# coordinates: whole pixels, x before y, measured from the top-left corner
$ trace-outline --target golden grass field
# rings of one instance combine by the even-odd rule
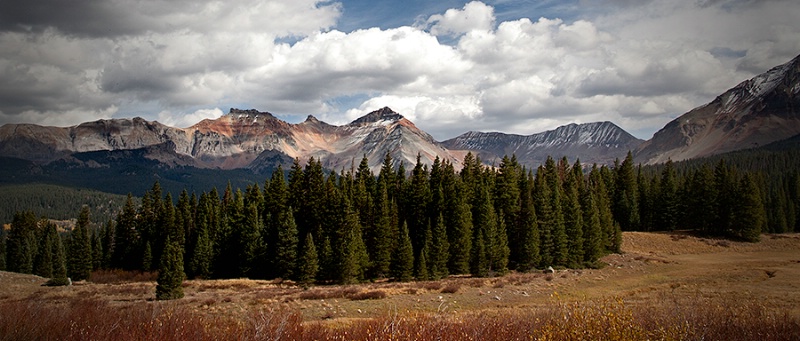
[[[800,339],[800,234],[763,235],[761,243],[745,243],[696,237],[688,234],[626,232],[623,237],[622,254],[609,255],[601,260],[608,265],[601,269],[560,270],[555,273],[514,273],[494,278],[453,277],[437,281],[401,283],[374,283],[346,286],[318,286],[305,290],[290,283],[244,279],[222,280],[192,280],[184,282],[185,299],[166,302],[155,301],[154,276],[144,275],[118,282],[115,272],[95,273],[92,282],[80,282],[68,287],[42,287],[46,279],[34,276],[0,272],[0,338],[5,339],[281,339],[439,339],[468,340],[551,339],[571,340],[580,339],[714,339],[787,340]]]

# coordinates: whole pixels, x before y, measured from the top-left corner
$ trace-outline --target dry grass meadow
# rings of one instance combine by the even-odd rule
[[[606,256],[603,269],[559,270],[555,274],[515,273],[495,278],[453,277],[438,281],[402,283],[374,283],[346,286],[321,286],[304,289],[289,283],[243,279],[225,280],[193,280],[184,282],[185,299],[166,302],[155,301],[155,277],[151,274],[93,273],[93,281],[76,283],[69,287],[44,287],[45,278],[0,272],[0,340],[286,340],[305,339],[328,340],[531,340],[800,340],[800,234],[764,235],[761,242],[753,244],[702,238],[680,233],[624,233],[623,254]]]

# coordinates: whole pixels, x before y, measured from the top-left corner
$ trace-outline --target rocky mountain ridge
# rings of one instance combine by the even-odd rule
[[[800,134],[800,55],[785,64],[775,67],[764,73],[743,82],[723,93],[707,104],[694,109],[669,122],[666,126],[654,134],[653,138],[642,144],[634,153],[636,161],[648,164],[662,163],[670,160],[677,161],[708,156],[737,150],[762,146]]]
[[[522,164],[537,165],[543,163],[549,155],[555,158],[566,156],[573,162],[576,158],[585,163],[611,164],[616,158],[624,157],[627,152],[636,148],[644,141],[633,136],[613,123],[607,121],[582,124],[570,124],[551,130],[526,136],[493,132],[469,132],[452,139],[443,142],[443,145],[452,150],[464,150],[477,151],[479,156],[485,161],[491,163],[497,163],[505,155],[516,155]]]
[[[431,164],[436,157],[460,165],[460,159],[451,154],[429,135],[415,126],[412,122],[387,107],[368,114],[346,125],[336,126],[320,121],[312,116],[297,124],[286,123],[267,112],[235,109],[217,119],[206,119],[186,129],[170,127],[157,122],[150,122],[140,118],[101,120],[64,128],[22,124],[0,126],[0,156],[18,158],[45,164],[67,158],[74,153],[140,149],[168,143],[168,148],[183,160],[192,160],[191,167],[232,169],[241,168],[264,168],[263,162],[282,162],[299,157],[303,163],[311,157],[321,160],[324,167],[337,170],[356,164],[365,154],[369,159],[371,168],[377,172],[387,152],[396,160],[414,165],[418,153],[423,163]],[[155,149],[145,157],[170,163],[163,147]]]
[[[519,162],[532,168],[542,163],[547,156],[576,158],[585,163],[609,164],[633,149],[636,161],[650,164],[705,156],[764,145],[800,134],[800,57],[741,83],[717,97],[712,102],[686,113],[668,124],[647,141],[637,139],[611,122],[571,124],[533,135],[516,135],[497,132],[470,132],[440,143],[400,114],[387,107],[372,112],[345,125],[337,126],[323,122],[312,116],[297,124],[288,123],[267,112],[235,109],[217,119],[207,119],[187,128],[177,128],[140,118],[99,120],[70,127],[49,127],[30,124],[8,124],[0,127],[0,157],[22,159],[45,165],[57,161],[78,167],[103,167],[85,152],[140,150],[136,158],[156,161],[164,167],[193,167],[205,169],[249,169],[254,171],[271,169],[277,164],[286,164],[298,157],[303,163],[311,157],[321,160],[324,167],[337,171],[355,166],[364,155],[368,157],[373,171],[377,172],[387,152],[397,162],[413,165],[419,155],[422,163],[431,164],[437,158],[451,162],[458,169],[466,151],[476,153],[486,164],[498,163],[501,156],[515,154]],[[125,153],[114,153],[104,158],[125,158]]]

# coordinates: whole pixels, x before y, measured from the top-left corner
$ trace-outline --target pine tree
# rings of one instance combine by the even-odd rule
[[[432,234],[432,241],[430,249],[430,260],[431,268],[429,272],[431,277],[434,279],[439,279],[447,276],[448,272],[449,248],[449,243],[447,237],[446,229],[443,216],[440,214],[437,219]]]
[[[156,300],[170,300],[183,298],[184,294],[183,292],[182,283],[185,277],[183,266],[183,251],[178,241],[174,241],[168,236],[166,242],[166,246],[161,258],[158,274],[156,290]]]
[[[712,233],[716,235],[725,235],[729,234],[732,228],[734,218],[736,201],[738,189],[736,170],[728,166],[722,158],[715,168],[714,173],[714,184],[717,197],[715,208],[715,222]]]
[[[313,237],[311,233],[307,233],[304,242],[300,259],[299,259],[297,271],[297,280],[305,287],[307,287],[314,283],[319,268],[318,263],[318,255],[313,241]]]
[[[494,271],[494,261],[501,257],[497,248],[498,220],[486,184],[482,183],[477,189],[475,195],[475,203],[473,209],[473,246],[478,246],[481,248],[473,250],[471,261],[471,271],[473,275],[482,277],[488,275],[490,271]],[[507,264],[507,253],[505,261]]]
[[[151,245],[149,241],[146,241],[145,244],[142,256],[141,264],[142,263],[140,268],[144,271],[152,271],[153,269],[153,254]]]
[[[114,241],[114,245],[111,262],[111,266],[115,268],[121,268],[127,270],[139,269],[141,264],[137,262],[137,257],[135,254],[139,240],[139,235],[136,224],[136,209],[134,205],[132,195],[128,194],[127,200],[122,210],[117,217],[117,223],[115,224]]]
[[[53,258],[54,256],[53,252],[54,248],[55,239],[60,238],[58,235],[54,225],[42,219],[41,223],[44,228],[44,233],[39,239],[38,251],[34,263],[33,270],[33,274],[47,278],[53,277],[54,262]]]
[[[583,180],[576,178],[574,173],[568,176],[564,184],[564,189],[565,199],[562,203],[562,210],[565,220],[565,230],[567,237],[568,256],[567,265],[571,267],[576,268],[581,266],[584,258],[583,242],[583,214],[579,196],[579,187],[578,182]]]
[[[526,227],[520,226],[520,221],[519,216],[521,208],[521,193],[519,185],[523,176],[521,167],[517,161],[516,155],[512,155],[510,159],[506,156],[504,156],[499,168],[495,182],[493,199],[495,206],[495,210],[501,219],[505,222],[508,235],[505,237],[508,242],[509,250],[515,250],[514,256],[507,260],[514,267],[516,267],[519,252],[516,251],[523,247],[520,245],[521,239],[513,238],[508,238],[508,236],[520,237],[524,232],[518,231]]]
[[[688,200],[686,216],[687,215],[686,223],[688,227],[708,233],[712,233],[713,228],[712,226],[716,223],[714,214],[716,205],[717,196],[714,185],[714,176],[713,171],[708,164],[704,164],[700,169],[696,171],[690,179]]]
[[[334,231],[334,240],[337,246],[333,250],[333,263],[336,279],[339,283],[346,284],[354,283],[364,278],[365,271],[368,267],[369,260],[366,251],[366,247],[362,238],[361,229],[357,214],[352,208],[349,201],[346,197],[338,197],[336,206],[340,207],[341,217]]]
[[[391,262],[391,256],[394,243],[394,235],[392,229],[392,211],[391,213],[389,198],[385,184],[379,181],[378,188],[378,194],[375,206],[375,225],[373,229],[372,238],[369,244],[371,252],[370,257],[372,264],[372,276],[376,278],[385,277],[389,275],[389,270]]]
[[[192,253],[190,264],[190,271],[195,278],[210,278],[211,274],[211,268],[213,252],[213,247],[206,222],[202,222],[198,228],[196,241],[194,244],[194,250]]]
[[[428,180],[428,175],[427,168],[421,163],[421,155],[417,154],[417,162],[413,170],[406,198],[405,211],[405,215],[409,230],[409,234],[415,251],[419,252],[424,246],[426,242],[425,237],[425,232],[428,225],[428,208],[431,198]]]
[[[89,210],[88,206],[83,206],[80,212],[76,225],[70,235],[67,269],[68,275],[72,280],[77,281],[88,279],[90,276],[92,268],[92,256],[89,232]]]
[[[507,234],[506,224],[502,214],[498,215],[497,231],[494,244],[493,256],[492,263],[493,271],[498,274],[504,274],[508,271],[508,267],[510,251]]]
[[[749,173],[745,173],[740,182],[732,224],[732,229],[734,236],[750,242],[757,242],[760,238],[761,231],[764,229],[766,221],[766,215],[761,195],[756,182]]]
[[[102,247],[102,243],[101,239],[102,231],[97,231],[92,234],[92,270],[98,270],[102,268],[104,251]]]
[[[654,215],[656,208],[655,208],[657,200],[653,196],[654,189],[658,187],[651,185],[655,179],[647,176],[640,165],[638,169],[637,180],[639,204],[638,207],[639,208],[640,230],[645,231],[650,231],[654,229],[655,223]]]
[[[623,162],[614,168],[615,184],[613,217],[620,223],[622,230],[627,231],[637,230],[639,226],[638,205],[638,197],[637,199],[638,188],[633,168],[633,160],[632,153],[629,151]]]
[[[286,279],[294,277],[294,270],[296,266],[298,243],[298,232],[294,217],[290,208],[279,218],[277,243],[274,247],[276,250],[276,268],[278,277]]]
[[[564,225],[564,216],[562,212],[562,196],[560,179],[554,158],[548,157],[545,163],[543,171],[539,172],[543,178],[541,181],[537,179],[540,184],[537,188],[537,192],[542,192],[542,197],[538,203],[544,207],[541,213],[537,212],[540,222],[539,226],[544,226],[542,231],[549,231],[548,239],[549,245],[542,242],[543,246],[548,245],[547,249],[543,248],[543,256],[549,253],[546,257],[551,257],[552,265],[567,265],[569,258],[569,246],[567,243],[567,237],[566,228]]]
[[[413,277],[414,261],[413,250],[406,223],[403,223],[399,233],[399,243],[392,256],[391,273],[395,280],[400,281],[410,281]]]
[[[549,266],[554,265],[554,261],[555,247],[553,234],[554,214],[554,209],[551,204],[551,194],[545,178],[546,178],[543,165],[537,168],[534,187],[535,214],[538,219],[537,223],[540,233],[540,266]]]
[[[598,168],[595,164],[590,173],[590,181],[596,203],[602,233],[603,246],[606,252],[620,252],[621,240],[619,225],[614,222],[611,210],[611,204],[606,185],[608,182],[603,174],[609,172],[605,166]]]
[[[101,237],[103,256],[101,264],[101,268],[107,269],[111,268],[114,250],[114,235],[115,227],[113,221],[109,218],[105,225],[103,229],[103,233]]]
[[[533,269],[540,261],[540,235],[531,187],[534,178],[531,175],[521,177],[520,184],[520,209],[515,231],[511,235],[516,247],[512,248],[510,257],[518,271],[527,271]]]
[[[8,271],[28,274],[32,273],[35,258],[38,245],[36,236],[37,220],[34,213],[30,211],[15,213],[6,241],[6,259]]]
[[[604,252],[604,246],[602,232],[602,227],[600,221],[600,215],[594,197],[594,191],[588,186],[582,191],[581,202],[583,218],[583,253],[583,261],[590,264],[601,258]]]
[[[49,230],[48,234],[55,236],[52,240],[51,246],[52,260],[52,278],[45,284],[49,286],[59,286],[70,285],[71,281],[67,276],[66,259],[64,247],[59,236],[57,234],[56,227],[52,224],[48,224],[47,229]]]
[[[419,257],[416,258],[416,266],[415,264],[416,272],[416,279],[419,281],[426,281],[430,279],[428,271],[427,251],[427,247],[423,247],[423,249],[419,253]]]
[[[259,278],[259,265],[264,256],[265,248],[263,244],[263,240],[260,235],[263,226],[258,209],[257,204],[251,202],[246,209],[246,214],[243,222],[234,233],[232,243],[238,251],[237,259],[238,269],[238,275],[253,278]],[[294,262],[294,257],[290,260],[282,260],[287,261]],[[244,205],[243,200],[239,205]],[[292,268],[286,268],[290,270],[286,270],[290,272]]]
[[[489,261],[486,257],[486,247],[484,229],[476,228],[473,232],[473,236],[470,263],[470,273],[476,277],[485,277],[488,273],[489,265]]]
[[[671,160],[668,160],[664,168],[659,186],[660,192],[658,203],[657,229],[662,230],[672,230],[676,229],[678,224],[679,204],[678,186],[675,171]]]

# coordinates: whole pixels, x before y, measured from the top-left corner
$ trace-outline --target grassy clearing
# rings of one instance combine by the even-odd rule
[[[444,313],[432,314],[390,312],[380,317],[347,321],[341,324],[303,323],[301,314],[287,310],[255,309],[238,319],[198,314],[180,305],[172,303],[143,304],[124,309],[114,309],[103,301],[95,299],[81,299],[59,307],[23,301],[0,302],[0,333],[4,340],[221,340],[229,339],[246,340],[312,340],[521,340],[526,339],[549,340],[792,340],[800,339],[800,325],[796,318],[761,305],[735,302],[698,302],[688,305],[665,301],[656,306],[630,306],[620,299],[568,303],[562,302],[540,309],[522,309],[515,311],[472,312],[458,315]]]
[[[95,273],[91,282],[79,282],[70,287],[50,288],[41,286],[45,278],[0,272],[0,339],[5,340],[178,340],[263,339],[372,340],[376,339],[399,340],[439,339],[448,340],[566,340],[585,339],[622,340],[800,340],[800,235],[765,236],[760,244],[729,243],[683,235],[626,233],[622,255],[607,256],[603,269],[563,270],[554,274],[514,273],[498,278],[453,277],[438,281],[403,283],[387,282],[345,286],[322,286],[304,289],[289,282],[240,279],[184,281],[185,299],[168,302],[154,302],[155,284],[149,274]]]

